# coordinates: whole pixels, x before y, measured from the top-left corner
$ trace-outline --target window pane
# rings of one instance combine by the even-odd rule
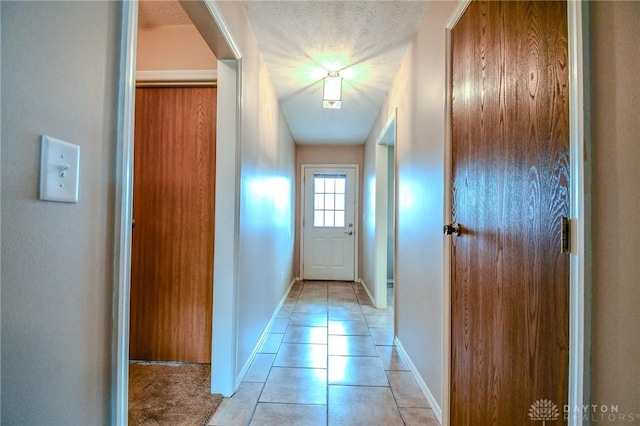
[[[333,210],[335,205],[334,201],[335,197],[333,194],[326,194],[324,197],[325,203],[325,207],[323,207],[327,210]]]
[[[335,178],[326,178],[325,181],[325,193],[333,193],[335,190]]]
[[[344,227],[345,223],[346,185],[346,176],[338,174],[319,174],[314,176],[314,226],[319,227]]]
[[[329,227],[333,227],[334,225],[334,212],[332,211],[325,211],[324,214],[324,222],[325,220],[324,226]]]

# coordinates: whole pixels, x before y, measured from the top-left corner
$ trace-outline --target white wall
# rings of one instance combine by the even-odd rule
[[[593,271],[591,389],[591,404],[617,404],[621,413],[640,413],[640,371],[639,365],[640,340],[640,231],[637,218],[640,213],[640,192],[637,187],[640,180],[640,79],[637,72],[640,67],[640,2],[598,2],[590,2],[591,14],[591,39],[592,153],[591,160],[593,169],[591,190],[592,199]]]
[[[113,274],[114,153],[116,136],[116,102],[119,53],[120,4],[115,2],[2,2],[1,6],[2,174],[1,206],[2,224],[2,310],[2,425],[96,425],[109,423],[110,374]],[[79,203],[69,204],[38,201],[40,138],[42,133],[81,145]]]
[[[424,19],[396,76],[388,97],[365,144],[364,191],[365,200],[372,198],[375,183],[375,140],[393,111],[397,107],[397,124],[396,155],[398,199],[395,293],[396,297],[396,324],[397,336],[414,363],[422,379],[438,405],[442,407],[443,361],[443,332],[444,250],[442,228],[444,222],[445,112],[445,24],[457,2],[437,1],[429,4]],[[374,233],[363,235],[363,247],[374,244]],[[373,276],[373,262],[364,262],[369,272],[362,272]]]
[[[238,330],[237,375],[246,364],[294,276],[293,271],[295,169],[295,145],[277,100],[274,88],[241,4],[237,2],[218,2],[220,9],[242,54],[242,98],[240,218],[238,295],[237,316]]]

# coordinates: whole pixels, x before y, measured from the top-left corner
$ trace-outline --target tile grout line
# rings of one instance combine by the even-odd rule
[[[324,282],[325,296],[319,300],[315,298],[318,294],[317,288],[311,287],[303,280],[300,289],[296,291],[295,299],[289,299],[293,303],[293,308],[288,314],[286,325],[283,330],[281,339],[274,354],[273,359],[257,400],[248,422],[253,420],[267,383],[275,365],[275,361],[283,348],[283,344],[301,344],[314,345],[315,343],[296,341],[285,342],[284,337],[287,333],[292,331],[292,327],[304,327],[311,328],[319,326],[315,324],[292,324],[292,318],[294,314],[313,314],[313,304],[324,301],[325,307],[323,315],[323,321],[325,325],[325,332],[327,352],[325,360],[326,364],[325,373],[325,426],[330,423],[330,400],[329,361],[331,356],[329,346],[331,336],[365,336],[360,334],[331,334],[329,324],[332,294],[331,287],[328,282]],[[371,333],[372,328],[384,329],[386,327],[371,327],[363,310],[362,300],[358,297],[358,293],[355,288],[355,283],[349,283],[350,291],[343,292],[350,296],[354,296],[357,307],[357,311],[362,317],[368,334],[369,340],[375,349],[375,355],[359,355],[355,354],[335,355],[339,356],[360,358],[364,357],[377,358],[386,379],[387,385],[371,385],[345,384],[344,387],[388,388],[391,392],[392,397],[402,423],[406,425],[405,419],[401,412],[398,400],[389,379],[389,371],[384,368],[378,347],[394,347],[394,345],[377,345]],[[284,405],[301,405],[312,406],[317,404],[294,403],[280,403]],[[340,303],[342,292],[338,291],[332,295]],[[314,367],[288,367],[284,365],[280,368],[311,369],[318,369]],[[298,311],[298,308],[309,309],[302,304],[308,304],[312,312]],[[349,318],[336,318],[338,322],[347,321],[345,322],[356,321]],[[340,308],[339,303],[333,308]]]
[[[326,299],[327,307],[326,317],[327,325],[326,330],[327,344],[326,367],[327,365],[326,376],[326,383],[325,385],[326,391],[325,395],[326,399],[326,406],[325,425],[328,426],[329,422],[329,307],[328,309],[329,303],[329,289],[327,284],[327,301]]]

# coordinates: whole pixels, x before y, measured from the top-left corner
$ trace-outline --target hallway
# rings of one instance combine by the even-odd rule
[[[223,401],[209,425],[385,425],[440,425],[393,341],[393,302],[391,289],[388,308],[384,310],[375,309],[361,285],[357,283],[312,281],[302,281],[294,284],[274,323],[269,334],[234,396]]]

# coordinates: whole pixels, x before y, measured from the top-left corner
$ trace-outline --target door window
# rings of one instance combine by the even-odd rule
[[[326,174],[314,174],[314,227],[345,227],[345,222],[346,175]]]

